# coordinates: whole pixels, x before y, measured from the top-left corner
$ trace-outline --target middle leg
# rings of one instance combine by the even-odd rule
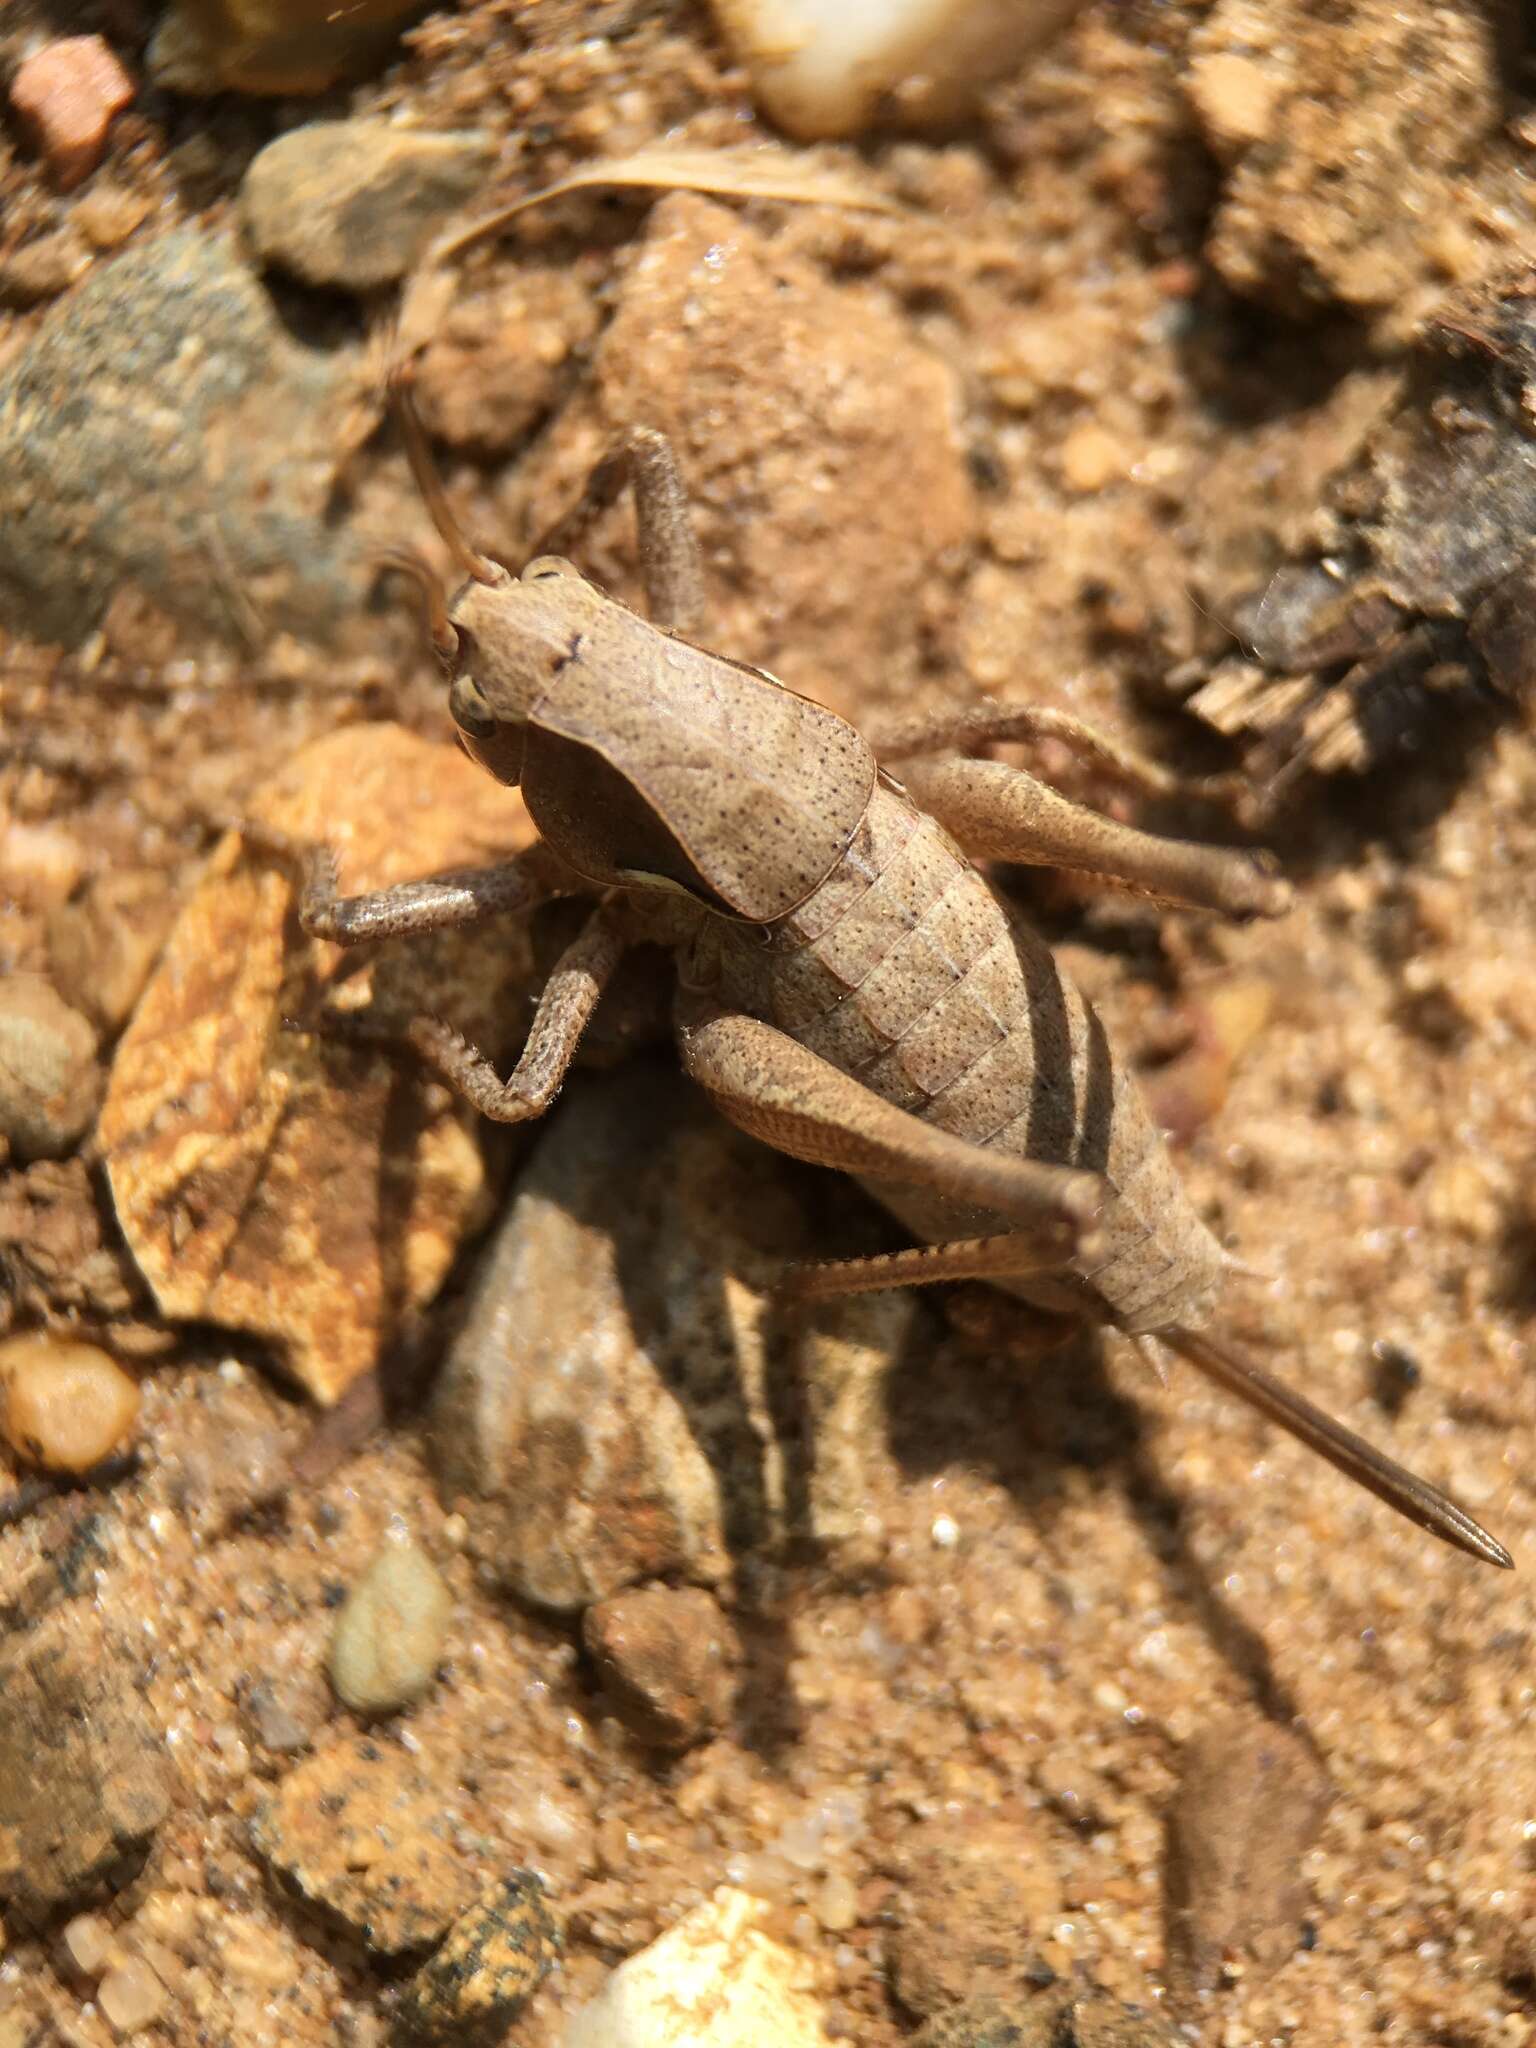
[[[869,737],[881,759],[899,762],[942,754],[965,754],[984,745],[1008,742],[1031,744],[1052,740],[1127,788],[1149,796],[1229,802],[1244,788],[1244,778],[1231,773],[1205,777],[1181,777],[1150,757],[1090,723],[1054,707],[1027,703],[982,703],[935,715],[915,717],[876,727]]]
[[[1025,771],[992,761],[948,758],[902,763],[902,777],[915,802],[939,820],[972,857],[1060,867],[1096,876],[1166,901],[1219,911],[1240,919],[1281,914],[1290,906],[1291,890],[1264,855],[1157,836],[1123,825],[1064,797]]]
[[[410,1047],[480,1111],[497,1122],[521,1122],[543,1115],[558,1093],[596,1004],[626,950],[627,941],[599,908],[562,955],[540,997],[523,1051],[505,1083],[485,1054],[439,1018],[417,1018],[407,1026],[404,1036]]]

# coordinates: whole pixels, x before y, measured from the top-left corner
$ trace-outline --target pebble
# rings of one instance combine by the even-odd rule
[[[657,1940],[614,1970],[597,1996],[570,2019],[562,2048],[766,2048],[830,2048],[819,2003],[812,1993],[813,1965],[763,1931],[770,1911],[764,1902],[738,1890],[722,1888]]]
[[[67,1005],[44,975],[23,972],[9,974],[0,985],[0,1137],[21,1160],[58,1156],[67,1151],[87,1128],[95,1109],[100,1077],[96,1062],[97,1038],[88,1021]]]
[[[143,1960],[133,1957],[111,1969],[97,1987],[96,1999],[101,2011],[119,2037],[134,2033],[158,2020],[166,2008],[166,1990],[154,1972]]]
[[[67,191],[80,183],[100,163],[112,119],[134,101],[135,84],[109,45],[98,34],[63,38],[46,44],[21,62],[11,82],[11,107],[43,157],[56,184]]]
[[[104,251],[115,249],[127,240],[153,211],[154,203],[146,194],[133,191],[101,179],[76,201],[71,209],[71,224],[76,226],[95,250]]]
[[[1187,1002],[1186,1010],[1191,1029],[1191,1042],[1173,1058],[1155,1069],[1144,1082],[1147,1099],[1158,1127],[1175,1143],[1188,1143],[1223,1107],[1234,1072],[1240,1061],[1263,1034],[1275,1009],[1276,989],[1269,980],[1256,976],[1237,974],[1215,979]]]
[[[325,1719],[327,1703],[321,1680],[296,1673],[286,1677],[264,1678],[250,1685],[240,1697],[245,1724],[254,1742],[276,1754],[294,1754],[309,1748]]]
[[[894,111],[906,119],[947,120],[962,112],[982,86],[1017,66],[1075,13],[1082,0],[906,0],[886,0],[879,6],[849,7],[844,0],[712,0],[722,31],[751,75],[754,94],[778,125],[800,140],[857,135]]]
[[[1058,454],[1063,484],[1073,493],[1093,496],[1128,475],[1131,459],[1125,446],[1116,435],[1096,424],[1086,423],[1075,428],[1065,436]]]
[[[410,2042],[474,2042],[501,2038],[559,1959],[560,1937],[546,1905],[542,1885],[533,1874],[519,1871],[490,1885],[449,1930],[441,1946],[405,1988],[396,2013],[396,2032]]]
[[[452,1594],[428,1555],[408,1536],[390,1536],[352,1589],[338,1616],[330,1648],[328,1668],[335,1691],[344,1704],[361,1714],[387,1714],[422,1698],[434,1682],[453,1606]]]
[[[653,1587],[623,1592],[588,1609],[583,1618],[583,1640],[599,1682],[629,1729],[643,1742],[662,1750],[683,1750],[721,1728],[732,1704],[734,1671],[741,1651],[735,1632],[716,1600],[702,1589]]]
[[[940,2013],[982,1992],[1014,2000],[1048,1977],[1038,1953],[1062,1913],[1062,1897],[1048,1846],[1024,1819],[972,1809],[951,1811],[913,1830],[902,1844],[907,1871],[891,1951],[892,1979],[903,2006],[923,2016]]]
[[[295,1457],[306,1430],[305,1419],[258,1376],[227,1360],[219,1372],[200,1375],[183,1387],[174,1427],[157,1444],[157,1468],[169,1500],[200,1541],[216,1540],[286,1492],[292,1485]],[[332,1706],[330,1690],[318,1673],[312,1673],[322,1719]]]
[[[1142,2008],[1124,2004],[1101,1992],[1071,1990],[1010,2002],[984,1995],[929,2021],[912,2040],[911,2048],[1177,2048],[1178,2038],[1160,2018]]]
[[[382,1957],[404,1955],[433,1945],[473,1902],[482,1881],[463,1853],[458,1789],[454,1773],[374,1736],[354,1736],[332,1743],[288,1772],[274,1794],[259,1805],[249,1825],[253,1846],[283,1884]]]
[[[120,1354],[129,1328],[121,1319],[144,1300],[144,1289],[85,1160],[78,1156],[58,1161],[44,1160],[0,1178],[0,1255],[17,1311],[33,1320],[67,1316],[116,1324],[113,1341]]]
[[[72,224],[38,236],[9,251],[0,261],[0,302],[24,308],[59,295],[66,291],[90,270],[93,256]]]
[[[142,992],[169,927],[175,905],[167,879],[162,873],[130,869],[109,871],[91,879],[79,896],[53,909],[48,920],[48,951],[51,974],[61,993],[110,1037],[120,1032]]]
[[[83,1975],[93,1978],[100,1977],[109,1966],[116,1949],[116,1940],[112,1927],[100,1914],[88,1913],[75,1916],[62,1930],[61,1941],[73,1967]]]
[[[351,0],[345,8],[317,5],[315,0],[172,0],[149,47],[148,69],[158,84],[185,93],[243,92],[258,95],[323,92],[339,80],[356,75],[381,58],[393,40],[397,24],[420,8],[420,0]]]
[[[1314,1749],[1288,1728],[1248,1714],[1224,1717],[1187,1745],[1181,1757],[1181,1782],[1168,1812],[1165,1887],[1169,1983],[1184,1993],[1214,1989],[1228,1964],[1238,1964],[1250,1985],[1270,1975],[1298,1945],[1304,1910],[1302,1859],[1318,1837],[1333,1791]]]
[[[748,225],[739,214],[694,194],[676,192],[659,201],[593,357],[593,371],[555,424],[552,449],[579,425],[607,436],[630,419],[643,419],[670,435],[684,469],[707,560],[730,564],[711,597],[716,641],[860,723],[917,690],[931,640],[931,595],[975,537],[979,509],[960,428],[966,404],[953,368],[884,309],[829,282],[823,271]],[[744,522],[730,510],[744,503],[773,508],[773,516]],[[772,420],[771,437],[751,423]]]
[[[24,1924],[39,1928],[106,1886],[116,1890],[137,1871],[170,1807],[170,1779],[163,1746],[135,1688],[137,1674],[88,1608],[72,1602],[0,1648],[0,1902]]]
[[[49,1471],[79,1475],[90,1471],[125,1442],[137,1421],[140,1403],[139,1387],[107,1353],[92,1345],[42,1334],[28,1334],[0,1342],[0,1433],[17,1455]]]
[[[1485,259],[1457,230],[1459,182],[1485,136],[1502,119],[1499,42],[1482,7],[1407,7],[1398,0],[1355,0],[1348,8],[1319,8],[1310,0],[1216,0],[1193,29],[1184,81],[1195,115],[1222,170],[1205,256],[1229,288],[1297,319],[1316,318],[1318,305],[1334,301],[1365,315],[1380,312],[1405,333],[1451,277],[1482,273]],[[1432,40],[1434,64],[1415,62],[1428,34]]]
[[[313,285],[367,291],[404,277],[432,236],[459,211],[485,181],[495,157],[488,138],[472,133],[428,133],[381,120],[311,122],[276,138],[253,158],[242,183],[240,201],[245,231],[260,258]]]
[[[431,1449],[445,1505],[463,1516],[469,1551],[522,1599],[573,1614],[641,1582],[677,1578],[714,1585],[729,1576],[733,1554],[770,1554],[786,1533],[785,1449],[768,1390],[785,1373],[804,1384],[815,1427],[810,1534],[851,1525],[874,1490],[870,1466],[886,1454],[868,1394],[890,1362],[874,1355],[873,1338],[901,1325],[889,1312],[858,1320],[851,1348],[836,1342],[837,1317],[808,1337],[776,1314],[772,1291],[784,1260],[820,1253],[799,1169],[731,1130],[668,1065],[631,1064],[612,1074],[582,1074],[541,1128],[536,1149],[474,1280],[467,1316],[444,1365],[430,1418]]]
[[[1190,62],[1184,86],[1196,108],[1215,150],[1224,157],[1269,140],[1273,132],[1277,107],[1284,95],[1283,66],[1265,62],[1249,53],[1231,49],[1214,48]]]
[[[149,601],[182,626],[229,643],[252,629],[234,607],[239,589],[257,592],[261,627],[333,644],[349,630],[358,638],[372,573],[332,502],[341,420],[367,405],[354,345],[307,346],[293,333],[228,236],[199,225],[136,241],[95,263],[79,284],[49,309],[0,368],[0,526],[6,533],[6,576],[0,592],[0,626],[72,647],[99,625],[120,590]],[[89,405],[61,405],[59,391],[90,391]]]
[[[514,274],[497,278],[475,274],[465,278],[419,356],[414,393],[425,426],[434,439],[484,455],[510,455],[552,411],[579,371],[581,353],[603,324],[599,292],[569,261],[538,261],[533,251],[523,250]]]

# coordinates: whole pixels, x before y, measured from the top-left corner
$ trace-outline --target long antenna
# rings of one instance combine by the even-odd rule
[[[403,574],[417,586],[421,599],[424,618],[433,647],[441,660],[451,663],[459,651],[459,636],[449,618],[447,596],[440,578],[429,561],[412,547],[401,545],[380,550],[376,559],[378,571]]]
[[[1406,1518],[1465,1553],[1499,1567],[1512,1570],[1514,1561],[1507,1550],[1444,1492],[1405,1469],[1223,1340],[1219,1343],[1204,1334],[1176,1326],[1155,1333],[1219,1385],[1243,1399]]]
[[[471,547],[455,515],[430,450],[413,395],[414,372],[408,362],[396,365],[389,378],[389,394],[415,481],[435,526],[461,573],[480,583],[497,583],[502,573],[489,559]]]

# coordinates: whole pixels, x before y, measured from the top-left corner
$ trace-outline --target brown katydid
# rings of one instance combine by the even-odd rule
[[[633,428],[595,473],[582,509],[558,531],[566,543],[590,509],[632,486],[649,621],[602,592],[546,545],[518,575],[473,550],[460,532],[407,406],[401,410],[414,467],[436,525],[465,580],[451,600],[416,560],[460,743],[503,784],[520,785],[540,841],[511,862],[341,899],[330,854],[311,855],[299,912],[305,931],[345,945],[454,925],[568,894],[597,899],[540,995],[524,1051],[507,1079],[447,1025],[422,1017],[406,1031],[412,1048],[489,1117],[522,1122],[551,1106],[605,985],[630,946],[660,942],[677,962],[676,1034],[684,1067],[733,1123],[795,1157],[853,1173],[924,1242],[906,1251],[793,1268],[785,1286],[807,1298],[941,1280],[986,1280],[1033,1306],[1163,1342],[1419,1525],[1488,1563],[1511,1565],[1505,1549],[1439,1489],[1403,1469],[1206,1329],[1233,1264],[1191,1206],[1164,1145],[1095,1013],[972,857],[1065,867],[1172,902],[1246,918],[1283,911],[1290,893],[1263,856],[1152,836],[1074,804],[1025,771],[967,753],[991,741],[1054,738],[1131,786],[1166,792],[1174,780],[1154,764],[1060,713],[1023,704],[895,729],[878,750],[846,721],[761,672],[694,643],[703,589],[685,494],[669,444],[655,431]]]

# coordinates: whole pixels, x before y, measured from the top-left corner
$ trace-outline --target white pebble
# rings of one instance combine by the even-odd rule
[[[755,94],[774,121],[792,135],[806,139],[857,134],[873,121],[886,97],[906,87],[902,111],[928,119],[946,119],[961,110],[977,88],[1013,69],[1074,13],[1083,0],[712,0],[724,34],[751,75]]]
[[[453,1606],[450,1591],[426,1553],[407,1537],[387,1540],[351,1592],[338,1617],[330,1651],[329,1671],[337,1696],[357,1713],[390,1713],[422,1697],[432,1685]]]
[[[116,1946],[112,1928],[99,1914],[84,1913],[70,1920],[62,1931],[63,1944],[73,1966],[87,1977],[99,1977],[107,1968]]]
[[[165,2006],[165,1989],[154,1974],[141,1960],[131,1959],[111,1970],[102,1980],[97,1990],[97,2003],[117,2035],[130,2035],[149,2025],[160,2016]]]
[[[571,2019],[563,2048],[766,2048],[829,2048],[818,2001],[810,1994],[811,1964],[762,1931],[769,1908],[742,1891],[724,1888],[611,1974],[599,1995]]]

